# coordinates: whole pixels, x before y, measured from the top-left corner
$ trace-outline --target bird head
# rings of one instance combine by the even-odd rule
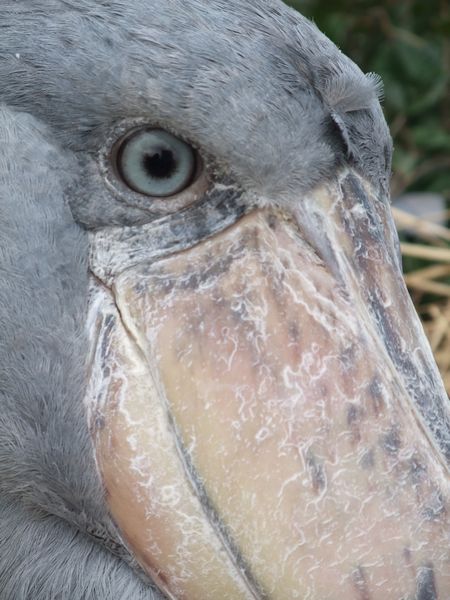
[[[0,506],[11,542],[0,564],[7,599],[150,598],[153,582],[169,599],[306,598],[433,598],[449,592],[450,410],[433,358],[402,278],[398,241],[388,202],[392,144],[379,102],[380,84],[375,75],[365,75],[306,19],[276,0],[62,1],[5,1],[0,18],[1,142],[3,295],[0,317],[4,324],[0,444],[3,460]],[[16,541],[26,535],[28,550]]]

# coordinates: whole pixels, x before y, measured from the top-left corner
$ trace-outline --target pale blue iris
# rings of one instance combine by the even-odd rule
[[[196,168],[195,152],[188,144],[163,130],[153,129],[144,129],[135,133],[125,140],[119,152],[118,159],[119,170],[126,184],[135,191],[149,196],[160,197],[166,197],[171,196],[185,189],[192,181]]]

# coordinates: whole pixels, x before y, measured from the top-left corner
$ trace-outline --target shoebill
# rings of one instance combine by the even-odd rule
[[[1,7],[0,68],[0,600],[207,600],[442,599],[450,597],[450,407],[418,319],[404,286],[388,195],[392,143],[379,105],[379,82],[374,75],[365,75],[309,22],[277,0],[126,0],[4,0]]]

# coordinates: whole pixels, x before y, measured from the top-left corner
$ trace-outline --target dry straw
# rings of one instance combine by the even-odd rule
[[[450,229],[425,219],[418,218],[395,208],[393,210],[397,228],[401,231],[406,229],[414,234],[415,238],[422,240],[427,243],[401,243],[402,252],[405,257],[419,258],[430,262],[430,265],[408,272],[405,279],[420,316],[448,392],[450,395]]]

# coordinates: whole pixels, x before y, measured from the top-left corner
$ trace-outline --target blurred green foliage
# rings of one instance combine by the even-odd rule
[[[393,195],[398,195],[407,190],[439,192],[450,200],[450,0],[387,0],[375,2],[368,0],[335,0],[331,3],[326,0],[291,0],[287,2],[306,16],[313,19],[320,29],[329,37],[366,72],[375,72],[382,76],[385,88],[383,107],[393,135],[395,148],[392,187]]]

